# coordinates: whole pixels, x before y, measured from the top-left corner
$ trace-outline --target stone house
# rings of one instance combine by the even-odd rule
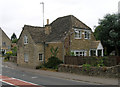
[[[17,45],[18,46],[17,57],[17,64],[21,66],[34,68],[39,65],[43,63],[47,62],[48,58],[52,57],[51,56],[51,52],[50,49],[58,47],[58,52],[57,57],[62,60],[63,60],[64,63],[64,56],[66,55],[70,55],[71,51],[76,56],[103,56],[103,47],[100,41],[96,41],[96,40],[91,29],[85,24],[78,19],[72,15],[67,15],[69,16],[60,17],[55,20],[50,24],[49,25],[49,20],[47,20],[47,25],[46,23],[45,27],[39,27],[26,25],[24,26],[19,38]]]
[[[9,51],[11,50],[11,40],[9,38],[1,28],[0,29],[0,55],[4,54]]]

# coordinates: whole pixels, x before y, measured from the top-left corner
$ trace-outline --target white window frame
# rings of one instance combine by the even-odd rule
[[[24,44],[28,44],[28,38],[25,34],[24,39]]]
[[[87,56],[87,51],[85,50],[75,50],[71,52],[74,52],[75,56]],[[77,53],[77,54],[76,55],[76,53]]]
[[[39,61],[44,61],[43,60],[43,54],[41,53],[39,53]],[[42,60],[41,60],[40,55],[42,56]]]
[[[91,37],[91,31],[85,30],[84,33],[84,39],[90,39]]]
[[[74,34],[75,39],[81,39],[82,37],[82,31],[79,29],[74,29],[75,35]]]
[[[28,62],[29,61],[29,57],[27,53],[24,53],[24,62]]]

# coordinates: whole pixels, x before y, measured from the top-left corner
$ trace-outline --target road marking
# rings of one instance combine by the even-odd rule
[[[34,79],[38,77],[30,77]]]
[[[20,79],[14,78],[12,78],[5,76],[0,75],[0,81],[1,81],[7,84],[16,86],[23,87],[23,86],[26,87],[41,87],[43,86],[39,86],[38,84],[36,84],[26,81]]]

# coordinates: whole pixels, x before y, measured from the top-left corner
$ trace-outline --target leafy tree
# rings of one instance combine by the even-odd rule
[[[108,14],[106,15],[105,15],[103,19],[99,19],[99,24],[96,28],[94,34],[97,40],[101,40],[101,41],[103,45],[103,46],[107,48],[107,51],[112,50],[113,50],[113,46],[116,52],[116,55],[119,55],[120,51],[119,52],[120,44],[120,14]]]
[[[13,33],[11,37],[11,39],[12,43],[16,43],[17,41],[17,37],[15,33]]]

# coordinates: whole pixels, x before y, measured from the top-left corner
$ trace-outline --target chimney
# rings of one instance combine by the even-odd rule
[[[49,23],[49,19],[47,19],[47,24],[45,26],[45,34],[48,35],[49,35],[51,31],[51,27]]]
[[[47,19],[47,25],[49,25],[49,19]]]

